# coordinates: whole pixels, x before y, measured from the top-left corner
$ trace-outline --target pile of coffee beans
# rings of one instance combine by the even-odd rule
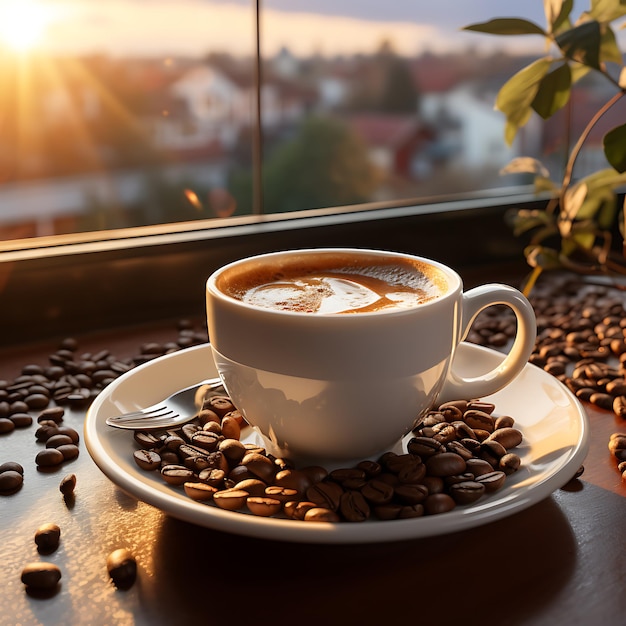
[[[589,284],[576,280],[551,281],[546,286],[538,285],[529,298],[536,314],[538,335],[530,361],[562,381],[578,398],[599,408],[612,411],[622,418],[626,417],[626,300],[616,292],[608,287]],[[506,345],[515,336],[516,324],[512,312],[506,307],[491,307],[479,315],[468,337],[474,343],[495,347]]]
[[[537,285],[529,298],[536,313],[538,334],[534,350],[529,360],[560,380],[582,401],[626,420],[626,299],[618,289],[567,277],[559,282],[553,278],[545,285]],[[479,315],[467,339],[472,342],[497,348],[507,345],[515,335],[516,325],[514,316],[507,307],[492,307]],[[612,453],[623,435],[615,432],[608,444]],[[618,453],[618,467],[626,483],[625,467]]]
[[[242,443],[239,439],[243,419],[228,397],[213,391],[208,393],[195,420],[177,429],[158,431],[136,431],[134,461],[142,470],[159,473],[163,481],[171,485],[181,487],[190,498],[228,510],[307,521],[362,522],[370,518],[382,520],[403,519],[448,512],[458,505],[472,504],[485,494],[501,489],[507,476],[520,469],[521,460],[514,450],[524,439],[511,416],[496,416],[494,404],[478,400],[449,402],[428,413],[415,428],[403,454],[387,452],[376,461],[367,460],[350,467],[328,470],[321,466],[296,467],[288,460],[275,457],[259,446]]]
[[[611,453],[617,462],[618,471],[620,472],[624,481],[626,481],[626,433],[613,433],[610,438],[608,446]]]
[[[35,440],[45,446],[36,453],[35,463],[39,471],[55,470],[64,463],[79,456],[79,433],[63,423],[66,408],[85,409],[102,390],[115,379],[138,365],[172,352],[207,342],[206,329],[197,330],[189,320],[181,320],[178,324],[178,336],[176,341],[164,343],[151,342],[141,345],[137,353],[130,358],[119,359],[107,350],[80,353],[78,340],[70,337],[61,341],[58,348],[48,356],[48,364],[31,363],[24,366],[18,376],[12,380],[0,380],[0,436],[8,435],[17,429],[24,429],[36,424]],[[11,495],[22,487],[24,480],[24,468],[13,462],[3,462],[0,466],[0,495]],[[70,498],[76,484],[76,476],[70,475],[60,484],[60,489],[66,499]]]
[[[73,338],[64,339],[57,350],[50,354],[46,365],[30,364],[23,367],[21,374],[12,381],[0,380],[0,434],[7,434],[18,428],[29,427],[32,423],[32,411],[41,411],[52,405],[58,407],[66,406],[80,409],[86,407],[98,393],[114,380],[134,367],[160,356],[207,341],[206,331],[197,331],[189,321],[181,320],[179,324],[177,341],[165,343],[147,343],[141,346],[138,354],[131,358],[119,359],[106,350],[95,353],[79,353],[77,340]]]

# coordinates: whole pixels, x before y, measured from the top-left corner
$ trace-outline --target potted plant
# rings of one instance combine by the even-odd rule
[[[523,288],[528,294],[543,270],[565,268],[584,274],[599,274],[612,277],[626,274],[626,257],[615,247],[614,232],[624,238],[624,209],[619,190],[626,182],[626,119],[603,135],[603,148],[607,166],[579,179],[575,178],[575,165],[593,130],[606,113],[626,94],[626,71],[613,24],[626,15],[626,0],[590,0],[590,8],[574,18],[572,0],[543,0],[546,22],[544,27],[522,18],[496,18],[487,22],[468,25],[464,30],[503,36],[537,35],[546,39],[546,53],[513,75],[499,90],[495,105],[505,116],[505,140],[511,145],[519,130],[536,113],[546,121],[562,108],[574,106],[571,97],[573,87],[591,71],[601,75],[612,88],[613,94],[593,115],[578,138],[568,149],[568,156],[562,179],[555,183],[544,165],[535,158],[517,157],[504,169],[504,173],[528,173],[534,176],[535,191],[549,193],[545,207],[537,210],[515,209],[508,216],[516,235],[530,237],[524,256],[532,269]]]

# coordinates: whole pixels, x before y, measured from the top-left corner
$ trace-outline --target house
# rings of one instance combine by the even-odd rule
[[[368,148],[370,158],[383,172],[411,178],[415,177],[414,163],[420,151],[432,141],[434,137],[431,129],[421,122],[419,118],[413,115],[396,115],[377,113],[351,115],[347,120],[349,126],[364,142]]]

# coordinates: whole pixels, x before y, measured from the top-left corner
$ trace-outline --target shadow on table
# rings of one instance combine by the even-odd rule
[[[555,598],[571,576],[577,559],[576,543],[567,519],[551,497],[524,511],[482,527],[438,537],[390,543],[354,545],[318,545],[286,543],[243,537],[215,531],[166,517],[155,542],[152,561],[157,574],[142,586],[142,607],[151,613],[146,623],[176,623],[198,618],[202,624],[261,623],[304,625],[326,623],[352,625],[405,623],[408,618],[422,624],[476,623],[471,619],[499,624],[518,623]]]

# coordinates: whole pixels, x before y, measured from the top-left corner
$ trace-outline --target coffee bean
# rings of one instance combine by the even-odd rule
[[[52,406],[39,412],[37,416],[37,421],[42,422],[45,420],[51,420],[59,425],[63,421],[63,417],[65,414],[65,408],[58,406]]]
[[[494,425],[496,430],[509,427],[514,427],[515,421],[513,417],[506,415],[496,417]]]
[[[360,492],[351,490],[343,493],[340,499],[339,512],[344,519],[349,522],[363,522],[370,517],[370,508],[366,500]]]
[[[427,459],[426,464],[427,473],[432,476],[450,476],[455,474],[459,474],[465,471],[466,463],[459,455],[449,452],[444,452]]]
[[[269,497],[249,496],[246,501],[247,508],[255,515],[266,517],[272,516],[278,514],[282,508],[282,501]]]
[[[241,461],[241,465],[245,466],[250,472],[260,479],[266,482],[270,482],[276,473],[276,467],[269,458],[259,453],[250,452],[245,455]]]
[[[14,493],[22,487],[23,483],[23,474],[14,470],[9,469],[0,473],[0,494],[7,495]]]
[[[473,457],[473,458],[466,460],[466,468],[474,477],[486,474],[493,472],[493,467],[488,461],[479,458]]]
[[[216,450],[222,438],[221,435],[205,430],[199,430],[192,435],[191,440],[191,444],[205,450],[212,451]],[[179,437],[176,438],[181,441],[178,447],[185,442]]]
[[[61,532],[59,526],[53,523],[47,523],[38,528],[35,533],[34,539],[40,553],[45,554],[49,554],[53,552],[58,548]]]
[[[321,481],[328,475],[328,471],[323,467],[318,465],[308,466],[299,469],[303,472],[308,476],[312,483],[315,483]]]
[[[315,503],[320,507],[334,511],[338,510],[343,490],[337,483],[331,482],[320,482],[310,486],[306,492],[307,499]]]
[[[242,509],[245,505],[247,500],[250,495],[247,491],[232,488],[234,489],[227,489],[219,491],[213,494],[213,499],[216,505],[221,508],[232,511]]]
[[[294,489],[300,496],[306,493],[306,490],[311,486],[312,481],[306,473],[300,470],[294,469],[286,469],[278,472],[275,476],[274,483],[278,486]]]
[[[41,393],[32,393],[25,397],[24,401],[27,406],[30,410],[37,410],[42,409],[48,406],[50,400],[48,395]]]
[[[327,508],[319,507],[308,508],[303,518],[305,522],[326,522],[335,523],[341,520],[335,511]]]
[[[78,457],[80,452],[79,447],[72,443],[73,444],[64,444],[57,447],[56,449],[62,453],[64,461],[72,460]]]
[[[626,418],[626,395],[619,395],[613,400],[612,409],[616,415],[622,418]]]
[[[480,483],[484,485],[486,493],[491,493],[501,488],[504,484],[506,476],[503,471],[495,471],[483,475],[477,476],[475,480]]]
[[[375,478],[367,483],[361,490],[362,495],[366,498],[367,501],[374,505],[380,505],[390,503],[394,494],[394,488],[390,485]]]
[[[10,433],[14,431],[16,426],[12,420],[7,417],[0,417],[0,434],[6,434]]]
[[[495,441],[499,443],[507,450],[514,448],[522,443],[523,437],[521,431],[512,427],[507,427],[503,428],[497,429],[486,438],[486,442]]]
[[[424,515],[425,511],[424,505],[420,503],[421,504],[407,505],[401,507],[398,513],[397,519],[409,519],[421,517]]]
[[[212,500],[214,495],[218,490],[218,488],[202,482],[184,482],[183,486],[185,493],[192,499],[198,501],[207,501]]]
[[[22,465],[16,462],[12,461],[1,463],[0,468],[0,473],[11,470],[20,473],[22,476],[24,473],[24,469]]]
[[[404,485],[399,485],[394,488],[394,497],[401,503],[411,505],[422,503],[429,495],[428,488],[422,484],[402,484]]]
[[[239,439],[241,430],[240,424],[242,420],[241,415],[237,412],[233,412],[231,411],[224,416],[221,421],[221,430],[224,437],[231,439]]]
[[[79,433],[75,429],[65,425],[59,425],[57,428],[57,434],[69,436],[73,443],[77,445],[79,443],[80,437]]]
[[[428,515],[432,515],[441,514],[453,510],[456,505],[455,501],[449,494],[441,493],[428,495],[423,504],[424,510]]]
[[[38,467],[53,467],[61,464],[65,460],[62,452],[55,448],[49,448],[40,451],[36,456],[35,461]]]
[[[495,468],[497,466],[501,458],[506,454],[507,450],[502,444],[495,440],[490,440],[488,439],[482,442],[480,450],[480,457],[492,464]]]
[[[374,461],[369,460],[365,460],[360,462],[356,465],[357,468],[363,470],[368,478],[372,478],[378,475],[382,472],[382,468],[380,464]]]
[[[238,482],[234,485],[234,489],[246,491],[250,496],[257,497],[264,497],[266,494],[266,489],[268,485],[262,481],[256,478],[249,478]]]
[[[15,413],[11,415],[10,414],[9,418],[14,424],[16,428],[25,428],[31,426],[33,420],[32,416],[27,413]]]
[[[450,485],[449,494],[457,504],[469,504],[474,502],[480,498],[485,492],[485,485],[475,481],[463,481]]]
[[[463,421],[470,427],[475,430],[478,429],[486,431],[491,434],[495,428],[495,419],[488,413],[482,410],[477,409],[468,409],[463,416]]]
[[[46,562],[33,562],[26,565],[23,569],[21,575],[21,582],[28,587],[38,590],[51,590],[56,588],[62,576],[61,571],[55,564]]]
[[[296,499],[299,495],[297,490],[291,488],[280,486],[275,485],[271,485],[266,487],[265,492],[265,496],[274,499],[278,500],[283,503]]]
[[[161,468],[160,473],[165,482],[172,485],[181,485],[192,480],[195,476],[193,471],[183,466],[177,465],[167,465]]]
[[[133,434],[134,441],[143,448],[148,449],[152,448],[159,444],[159,440],[153,433],[149,432],[139,431],[135,431]]]
[[[151,471],[158,469],[161,463],[161,457],[155,450],[139,449],[134,452],[133,456],[136,463],[142,470]]]
[[[62,494],[67,497],[73,495],[75,488],[77,480],[75,474],[72,473],[67,475],[62,479],[60,483],[59,488]]]
[[[135,583],[137,572],[137,564],[135,559],[131,552],[125,548],[121,548],[115,550],[108,555],[106,562],[107,570],[110,577],[117,588],[124,590],[129,589]]]
[[[612,410],[613,406],[613,398],[610,394],[598,392],[590,395],[589,401],[599,407],[608,410]]]
[[[230,399],[226,396],[218,396],[209,397],[204,403],[202,409],[208,408],[217,414],[220,418],[224,416],[232,411],[236,410]]]
[[[70,444],[74,443],[72,439],[68,436],[63,434],[57,434],[53,435],[46,440],[45,447],[48,448],[57,448],[62,445]]]
[[[473,458],[473,452],[466,448],[461,441],[455,440],[450,442],[446,445],[446,449],[448,452],[452,452],[462,457],[466,462]]]
[[[445,451],[445,446],[440,442],[433,438],[429,437],[416,436],[411,438],[407,444],[407,448],[409,452],[425,459],[434,455]]]
[[[519,469],[521,465],[521,461],[520,457],[516,454],[512,453],[508,453],[501,457],[498,464],[498,469],[502,471],[507,475],[514,473]]]
[[[315,503],[308,501],[303,500],[299,501],[291,501],[284,504],[284,513],[288,518],[303,521],[307,511],[317,507]]]

